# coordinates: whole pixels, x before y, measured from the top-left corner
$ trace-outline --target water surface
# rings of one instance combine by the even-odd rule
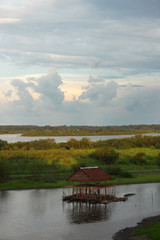
[[[73,138],[77,140],[80,140],[85,137],[85,138],[89,138],[91,141],[106,140],[112,139],[125,138],[133,137],[136,135],[116,135],[98,136],[52,136],[47,136],[39,137],[41,136],[33,137],[25,137],[20,135],[22,134],[0,134],[0,139],[8,142],[9,143],[14,143],[19,141],[24,142],[38,140],[42,139],[46,139],[50,138],[51,139],[55,139],[56,144],[57,143],[62,142],[66,142],[70,139]],[[142,137],[143,135],[154,136],[160,136],[160,134],[143,134]]]
[[[61,201],[63,189],[37,190],[0,191],[0,240],[26,240],[30,239],[35,240],[85,240],[111,240],[114,233],[123,228],[133,226],[139,221],[146,217],[160,214],[160,183],[156,183],[152,184],[144,184],[122,185],[116,187],[116,196],[122,196],[127,193],[136,193],[136,195],[131,197],[125,202],[109,203],[111,204],[105,205],[84,204],[63,202]]]

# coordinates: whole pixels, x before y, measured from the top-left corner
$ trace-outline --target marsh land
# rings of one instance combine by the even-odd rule
[[[88,138],[84,137],[80,140],[72,138],[65,142],[56,143],[54,139],[34,140],[36,141],[9,143],[0,139],[0,189],[35,188],[45,188],[60,187],[71,183],[65,182],[65,179],[80,167],[99,166],[104,169],[107,173],[111,175],[112,179],[109,183],[118,184],[134,183],[153,182],[160,182],[160,136],[147,136],[138,135],[129,138],[92,141]]]

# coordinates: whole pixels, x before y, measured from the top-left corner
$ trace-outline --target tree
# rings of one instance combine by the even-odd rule
[[[8,142],[6,141],[4,141],[0,139],[0,150],[3,150],[8,148],[9,146]]]
[[[68,140],[67,143],[68,146],[75,149],[79,149],[80,148],[80,144],[79,141],[73,138],[72,138]]]
[[[88,148],[90,147],[91,143],[89,138],[83,137],[85,138],[83,138],[79,141],[80,145],[80,147],[81,149]]]

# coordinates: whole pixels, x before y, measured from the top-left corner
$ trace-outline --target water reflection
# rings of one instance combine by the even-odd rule
[[[28,206],[30,211],[32,215],[38,217],[36,216],[41,217],[41,214],[43,217],[43,213],[44,214],[46,210],[47,200],[47,192],[44,190],[34,190],[30,192],[28,202],[29,203]]]
[[[2,190],[0,192],[0,201],[2,201],[6,199],[7,199],[8,195],[8,191]]]
[[[83,203],[75,203],[77,202],[68,203],[62,201],[62,189],[35,190],[7,191],[0,191],[0,240],[26,240],[30,239],[39,240],[51,240],[55,239],[60,240],[93,240],[97,239],[106,240],[111,240],[114,233],[123,228],[133,226],[143,218],[160,214],[160,183],[155,183],[153,184],[142,184],[122,185],[116,187],[116,196],[122,196],[128,193],[135,193],[135,195],[131,197],[130,196],[126,202],[109,203],[108,205]]]
[[[117,135],[97,136],[73,136],[49,136],[29,137],[25,137],[20,135],[22,134],[0,134],[0,139],[8,142],[9,143],[14,143],[19,141],[24,142],[38,140],[42,139],[46,139],[51,138],[49,139],[54,139],[56,143],[65,142],[66,142],[70,139],[73,138],[77,140],[80,140],[85,137],[89,138],[92,141],[104,140],[113,139],[118,139],[123,138],[134,137],[135,135],[136,134],[128,135]],[[146,135],[147,136],[159,136],[160,134],[156,133],[158,134],[142,134],[142,136]]]
[[[66,219],[67,219],[69,224],[73,224],[90,223],[100,221],[108,220],[111,216],[111,212],[112,212],[115,205],[115,203],[111,203],[107,205],[103,204],[96,204],[77,202],[73,202],[71,203],[63,203],[63,209],[66,215]]]

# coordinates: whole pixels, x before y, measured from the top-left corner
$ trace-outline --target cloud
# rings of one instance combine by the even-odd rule
[[[52,113],[55,111],[59,112],[59,108],[60,108],[63,102],[64,98],[64,93],[58,88],[62,84],[62,80],[60,76],[54,69],[50,69],[50,71],[45,75],[39,78],[33,77],[25,80],[19,79],[15,79],[11,81],[11,85],[13,90],[9,90],[3,94],[7,97],[10,97],[10,99],[5,105],[5,110],[2,106],[2,110],[5,111],[5,115],[12,116],[13,120],[15,117],[15,121],[23,120],[23,121],[27,122],[31,119],[37,119],[37,121],[40,116],[43,120],[43,113],[46,118],[46,114]],[[16,99],[11,100],[11,96],[13,93],[16,94]]]
[[[89,78],[89,82],[91,82],[91,84],[89,84],[89,85],[79,98],[81,100],[89,100],[89,102],[93,103],[99,106],[105,106],[114,99],[117,95],[118,84],[116,82],[112,81],[108,82],[107,84],[103,83],[98,84],[92,83]]]
[[[72,0],[60,1],[40,1],[35,0],[31,1],[24,1],[20,3],[19,1],[12,1],[16,4],[9,4],[0,6],[0,12],[2,15],[2,19],[6,19],[5,24],[1,24],[1,36],[0,45],[1,47],[0,56],[3,61],[9,62],[18,66],[33,67],[37,66],[43,68],[48,66],[60,69],[94,69],[99,75],[101,70],[111,70],[118,73],[114,77],[130,75],[151,73],[156,71],[159,72],[159,37],[160,32],[159,27],[160,23],[158,7],[160,3],[154,0],[154,4],[148,1],[136,1],[132,2],[124,0],[119,0],[114,2],[109,0],[105,1],[102,0],[100,4],[95,1]],[[108,77],[113,76],[108,72]],[[127,70],[122,72],[122,68]],[[13,25],[12,19],[15,21]]]
[[[90,76],[88,82],[90,83],[94,83],[99,82],[97,83],[101,82],[104,82],[105,81],[104,77],[100,76],[96,77]]]
[[[6,96],[4,97],[11,97],[13,91],[11,90],[6,91],[8,92],[4,92],[2,93]]]
[[[142,115],[146,113],[150,114],[151,112],[153,115],[153,112],[158,114],[160,113],[159,109],[160,99],[160,87],[139,87],[129,84],[129,85],[125,87],[121,93],[121,95],[118,100],[121,105],[125,109],[129,112],[135,112],[133,113]]]
[[[15,112],[26,115],[26,114],[34,112],[35,106],[35,101],[32,95],[29,91],[29,88],[31,84],[33,87],[33,84],[23,82],[22,80],[16,79],[11,82],[12,87],[15,89],[18,99],[15,100],[10,103],[11,107]]]
[[[40,94],[40,99],[38,100],[42,101],[43,104],[47,104],[51,109],[56,107],[57,108],[63,103],[64,99],[64,94],[59,88],[59,86],[63,83],[61,77],[54,69],[50,69],[50,70],[47,75],[43,76],[37,80],[37,87],[35,84],[34,89],[35,91]]]
[[[109,16],[120,17],[118,18],[139,17],[141,18],[148,17],[146,18],[150,17],[151,18],[160,17],[159,9],[160,7],[160,2],[156,0],[153,0],[151,5],[151,3],[150,0],[141,1],[137,0],[133,1],[123,0],[113,0],[115,1],[109,0],[101,0],[100,4],[95,0],[89,0],[90,3],[97,9],[99,9],[99,11],[109,15]]]
[[[82,93],[78,99],[74,98],[65,102],[64,93],[59,87],[64,84],[61,76],[58,72],[51,68],[48,73],[40,77],[33,77],[25,80],[17,79],[12,80],[12,89],[5,93],[6,97],[5,107],[1,102],[1,107],[0,112],[2,116],[1,120],[1,124],[33,124],[44,125],[48,124],[53,125],[77,125],[75,124],[84,125],[114,125],[150,123],[158,123],[160,115],[159,107],[160,103],[160,87],[158,86],[153,87],[139,86],[130,83],[130,84],[121,85],[116,82],[117,81],[97,82],[95,78],[94,81],[90,81],[91,76],[88,81],[88,86],[83,89]],[[17,99],[11,99],[12,94],[15,94],[16,91]],[[7,101],[8,96],[10,99]]]
[[[13,24],[19,22],[20,20],[16,18],[1,18],[0,20],[0,24]]]
[[[0,4],[0,25],[1,29],[0,48],[0,61],[1,65],[0,80],[3,85],[8,76],[12,79],[10,88],[2,89],[0,96],[5,105],[1,103],[1,112],[3,112],[3,122],[10,122],[12,114],[12,121],[43,123],[47,120],[49,124],[66,123],[99,124],[125,123],[149,121],[157,122],[159,118],[158,103],[159,105],[160,49],[159,39],[160,35],[160,3],[156,0],[129,1],[125,0],[103,0],[99,2],[94,0],[34,0],[30,1],[26,0],[3,0]],[[40,77],[27,78],[23,79],[17,76],[21,74],[25,75],[38,73]],[[71,81],[76,83],[72,87]],[[46,74],[48,67],[50,71]]]

